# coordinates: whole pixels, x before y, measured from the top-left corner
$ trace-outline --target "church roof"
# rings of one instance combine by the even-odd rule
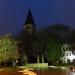
[[[29,9],[27,17],[25,22],[24,25],[28,24],[32,24],[35,25],[32,14],[30,9]]]

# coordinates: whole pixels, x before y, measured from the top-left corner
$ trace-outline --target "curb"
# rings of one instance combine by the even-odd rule
[[[68,67],[64,67],[60,66],[62,67],[54,66],[49,66],[47,67],[54,68],[58,68],[64,70],[68,70],[69,68]]]

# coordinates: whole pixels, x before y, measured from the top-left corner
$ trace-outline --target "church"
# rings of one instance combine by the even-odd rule
[[[27,61],[28,63],[36,63],[38,60],[37,60],[37,52],[34,46],[36,41],[36,25],[33,19],[33,17],[31,11],[29,8],[28,14],[24,23],[23,31],[20,33],[20,37],[22,37],[20,39],[21,40],[21,43],[19,48],[19,53],[21,53],[21,55],[20,55],[20,59],[22,59],[25,58],[24,53],[27,56],[27,60],[29,60]],[[22,40],[21,39],[22,39]]]
[[[29,8],[28,14],[26,20],[24,24],[25,36],[26,34],[25,39],[26,37],[25,44],[25,50],[27,50],[26,53],[28,57],[28,62],[36,62],[36,57],[35,52],[32,45],[33,45],[33,41],[34,42],[36,38],[35,33],[36,35],[36,25],[33,19],[33,17],[30,9]]]

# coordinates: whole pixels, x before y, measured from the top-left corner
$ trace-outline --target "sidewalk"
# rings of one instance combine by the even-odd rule
[[[69,68],[68,66],[47,66],[51,68],[56,68],[66,70],[70,69]]]

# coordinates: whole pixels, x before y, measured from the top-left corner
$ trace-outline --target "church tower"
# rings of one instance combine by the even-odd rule
[[[24,45],[26,53],[28,57],[28,61],[31,62],[32,61],[33,63],[33,59],[35,59],[34,47],[33,46],[34,41],[36,41],[36,34],[35,36],[36,32],[36,26],[34,21],[33,18],[32,14],[30,9],[29,8],[28,14],[26,20],[24,24],[24,28],[25,34],[24,33],[25,37],[25,44]]]
[[[24,28],[25,32],[30,33],[28,34],[34,35],[34,34],[36,30],[36,26],[34,21],[33,18],[32,14],[30,9],[29,8],[28,14],[26,20],[24,24]]]
[[[30,62],[34,62],[35,59],[36,61],[36,55],[34,51],[35,51],[34,48],[35,50],[34,44],[36,41],[36,26],[34,21],[33,18],[30,8],[29,10],[26,18],[23,29],[20,33],[18,37],[20,41],[18,44],[19,50],[18,48],[20,55],[20,59],[19,57],[20,61],[23,57],[24,52],[25,53],[27,57],[28,60],[26,61]]]

